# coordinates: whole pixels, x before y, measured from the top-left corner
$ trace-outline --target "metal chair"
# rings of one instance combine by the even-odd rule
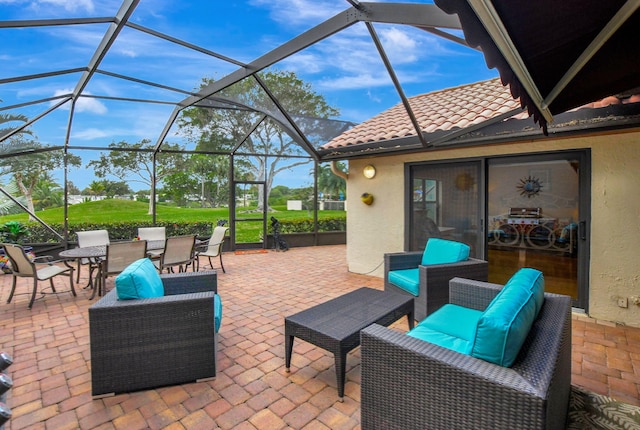
[[[154,264],[158,269],[161,272],[166,269],[168,273],[173,273],[173,268],[177,266],[178,268],[178,272],[186,272],[189,265],[193,264],[195,257],[195,249],[196,235],[188,235],[186,236],[178,236],[170,237],[166,239],[164,251],[160,256],[160,260],[154,260]],[[196,271],[194,266],[193,271]]]
[[[138,227],[138,240],[155,241],[166,241],[166,227]],[[147,252],[151,258],[159,258],[163,251],[161,250],[151,250]]]
[[[213,266],[211,258],[219,257],[221,267],[224,273],[226,273],[222,260],[222,248],[225,236],[229,227],[219,226],[214,227],[212,235],[210,239],[202,244],[201,250],[196,252],[196,258],[197,270],[199,270],[200,264],[200,257],[203,256],[208,258],[210,267],[213,268]]]
[[[78,243],[78,247],[103,246],[108,245],[110,242],[109,235],[107,230],[92,230],[88,231],[80,231],[76,232]],[[80,276],[80,270],[82,265],[89,265],[89,283],[91,286],[92,275],[93,271],[99,268],[99,261],[93,258],[82,258],[77,260],[77,273],[76,282],[79,282]]]
[[[63,274],[69,276],[70,290],[75,297],[76,295],[73,283],[73,267],[67,266],[63,267],[56,265],[51,256],[46,256],[36,257],[33,262],[27,255],[21,246],[14,244],[8,244],[4,243],[0,244],[5,250],[7,256],[11,262],[12,272],[12,288],[7,303],[10,303],[15,292],[18,277],[33,278],[33,289],[28,307],[31,310],[36,297],[38,281],[49,280],[51,289],[53,293],[57,293],[53,281],[53,277]],[[44,261],[40,264],[38,261]]]
[[[100,281],[97,286],[98,295],[102,295],[104,290],[106,290],[106,281],[107,277],[121,273],[124,269],[132,263],[140,259],[147,257],[147,240],[137,240],[135,241],[115,242],[107,245],[105,259],[100,264]],[[95,289],[91,299],[95,296],[96,291]]]

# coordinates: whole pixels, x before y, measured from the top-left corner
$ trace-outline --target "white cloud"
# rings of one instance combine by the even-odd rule
[[[254,6],[263,7],[270,10],[271,18],[276,22],[283,23],[289,26],[298,26],[319,23],[348,8],[348,3],[342,3],[333,1],[321,0],[251,0],[250,4]]]
[[[95,6],[93,0],[0,0],[0,4],[22,4],[20,3],[28,4],[28,8],[35,11],[40,11],[44,9],[57,9],[61,8],[69,12],[78,12],[83,11],[89,13],[93,13],[95,10]]]
[[[61,7],[70,12],[85,11],[91,13],[93,13],[95,9],[93,1],[89,0],[40,0],[34,3],[47,4],[56,7]]]
[[[110,135],[103,130],[95,128],[89,128],[87,129],[72,132],[71,139],[86,140],[91,140],[104,138]]]
[[[93,98],[80,97],[76,102],[75,107],[75,111],[80,113],[83,112],[89,112],[101,115],[106,114],[108,110],[104,104],[98,100]],[[54,96],[64,95],[72,93],[73,89],[59,89],[55,91]],[[67,103],[60,108],[67,110],[70,109],[70,105],[71,104]],[[56,104],[58,101],[52,101],[51,104]],[[86,95],[90,95],[89,93],[85,92]]]

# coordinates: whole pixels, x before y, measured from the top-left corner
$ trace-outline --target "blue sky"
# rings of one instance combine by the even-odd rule
[[[295,0],[199,1],[141,0],[132,17],[132,22],[242,62],[250,62],[350,6],[346,0]],[[341,113],[339,119],[359,123],[401,102],[363,24],[358,24],[276,64],[273,68],[293,71]],[[375,24],[375,29],[393,65],[406,95],[411,96],[496,77],[497,71],[488,69],[481,54],[426,32],[406,26]],[[126,27],[102,61],[100,69],[188,91],[197,88],[203,77],[220,78],[237,69],[235,65]],[[107,24],[22,28],[0,28],[0,79],[84,67],[88,64],[107,28]],[[134,143],[143,139],[157,140],[174,106],[84,98],[78,102],[70,137],[70,145],[100,148],[122,140]],[[19,20],[114,16],[122,3],[118,0],[0,0],[0,20]],[[0,84],[0,108],[69,93],[77,83],[80,72],[60,76]],[[85,94],[174,102],[185,98],[183,94],[101,75],[93,78],[85,90]],[[39,140],[45,145],[59,145],[64,142],[69,113],[67,106],[44,117],[32,126]],[[54,101],[12,110],[5,113],[22,113],[30,117],[41,115]],[[84,168],[70,172],[70,180],[82,188],[95,177]],[[185,144],[184,136],[171,133],[167,140]],[[97,154],[92,151],[79,151],[85,162]],[[294,179],[284,174],[276,181],[287,185]]]

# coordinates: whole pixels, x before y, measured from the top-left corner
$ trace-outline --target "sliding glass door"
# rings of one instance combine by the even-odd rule
[[[407,198],[409,202],[406,217],[407,232],[405,248],[409,250],[423,250],[429,237],[447,238],[470,244],[472,256],[489,261],[489,282],[504,284],[520,267],[532,267],[541,270],[545,276],[545,291],[572,296],[574,307],[585,309],[588,303],[589,225],[590,191],[590,159],[588,150],[498,157],[469,161],[460,161],[413,163],[407,165]]]

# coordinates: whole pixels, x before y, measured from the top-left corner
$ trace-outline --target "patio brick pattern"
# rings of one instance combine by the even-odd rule
[[[68,293],[51,296],[36,301],[31,312],[27,308],[28,296],[17,296],[11,304],[6,304],[11,276],[0,276],[0,347],[11,354],[16,362],[7,370],[15,383],[8,400],[14,414],[6,429],[254,429],[360,429],[360,364],[359,347],[348,355],[344,403],[338,402],[334,358],[330,353],[302,341],[295,342],[291,373],[284,372],[284,317],[363,286],[382,289],[382,279],[347,272],[345,245],[290,249],[287,253],[271,251],[257,254],[224,254],[226,274],[219,273],[219,289],[224,305],[218,357],[219,373],[214,380],[125,394],[94,400],[91,395],[88,313],[90,291],[82,289],[87,279],[82,277],[77,299]],[[640,406],[640,328],[623,327],[574,314],[572,384]],[[399,330],[407,330],[406,317],[391,326]],[[19,292],[29,291],[27,282],[19,284]]]

